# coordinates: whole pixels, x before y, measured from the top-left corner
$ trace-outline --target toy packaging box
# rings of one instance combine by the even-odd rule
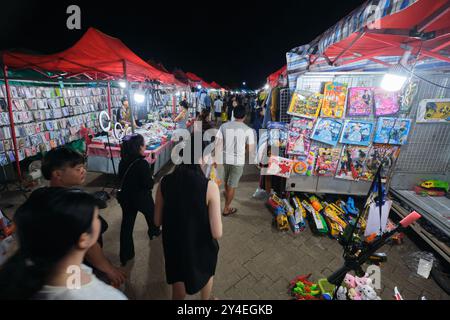
[[[342,151],[339,164],[336,173],[336,178],[348,180],[356,181],[360,179],[363,173],[364,165],[366,159],[369,153],[370,148],[362,146],[345,146]]]
[[[266,175],[273,175],[285,178],[289,178],[294,164],[294,161],[290,159],[275,156],[271,156],[269,159],[268,167],[266,171]]]
[[[354,116],[367,116],[371,115],[373,107],[374,100],[373,95],[373,88],[367,87],[368,88],[362,87],[352,87],[354,88],[349,88],[347,108],[347,116],[351,117]]]
[[[295,118],[290,121],[287,146],[286,154],[291,155],[307,155],[309,151],[310,147],[310,138],[312,131],[314,122],[309,119],[305,119]]]
[[[374,124],[368,121],[350,120],[346,120],[340,141],[340,143],[345,144],[360,145],[365,146],[369,146],[371,138],[372,133],[374,128]]]
[[[319,150],[316,162],[316,175],[319,176],[330,177],[334,177],[336,173],[337,168],[339,161],[341,149],[339,148],[319,148]]]
[[[312,119],[316,119],[318,117],[320,109],[320,102],[324,95],[318,94],[314,94],[307,98],[298,93],[294,93],[291,102],[288,112],[288,114],[298,117],[303,117]]]
[[[423,99],[419,104],[417,115],[417,123],[434,123],[436,122],[450,123],[450,99]]]
[[[408,138],[409,133],[411,126],[411,119],[407,119],[387,117],[380,117],[377,124],[377,128],[374,139],[374,143],[387,144],[402,145],[406,143]]]
[[[340,118],[344,117],[345,109],[345,105],[348,87],[347,84],[343,84],[334,82],[327,82],[325,85],[324,95],[320,105],[321,109],[321,117]]]
[[[380,165],[383,164],[381,175],[383,179],[386,179],[389,173],[392,166],[395,162],[398,157],[400,151],[400,147],[384,144],[374,144],[370,149],[369,153],[364,163],[364,167],[362,175],[361,180],[369,181],[373,181],[375,175]]]
[[[374,92],[375,114],[376,116],[395,115],[399,110],[399,92],[387,92],[380,88],[374,88]]]
[[[281,148],[285,148],[287,144],[288,130],[288,125],[284,123],[278,122],[268,122],[267,128],[269,131],[269,145]]]
[[[315,126],[311,139],[328,144],[334,146],[338,143],[340,134],[343,126],[342,120],[339,120],[327,118],[319,118]]]

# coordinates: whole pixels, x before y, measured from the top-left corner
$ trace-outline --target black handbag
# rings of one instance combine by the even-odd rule
[[[137,162],[142,159],[135,159],[137,160],[133,161],[127,169],[123,177],[122,178],[120,186],[118,190],[116,191],[115,196],[120,205],[124,200],[123,190],[122,190],[125,179],[130,170],[136,162]]]

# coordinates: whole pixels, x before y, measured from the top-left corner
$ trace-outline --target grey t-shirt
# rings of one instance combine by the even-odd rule
[[[254,145],[256,140],[255,131],[242,122],[236,121],[232,121],[226,123],[221,126],[217,135],[218,139],[223,141],[223,164],[236,165],[243,166],[245,163],[245,148],[246,144],[250,145]]]

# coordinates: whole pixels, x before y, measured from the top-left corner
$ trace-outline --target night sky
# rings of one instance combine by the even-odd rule
[[[296,0],[260,1],[246,0],[234,1],[172,1],[168,0],[139,2],[135,1],[108,2],[94,1],[47,1],[35,1],[5,0],[0,6],[0,49],[18,48],[43,53],[53,53],[64,50],[74,44],[90,26],[94,27],[107,34],[121,39],[128,47],[145,60],[152,59],[162,63],[170,70],[176,67],[193,72],[210,82],[214,80],[220,84],[235,87],[246,81],[249,88],[260,88],[265,82],[265,78],[285,64],[285,53],[291,48],[308,43],[365,1],[359,0],[312,1]],[[81,9],[81,30],[68,30],[66,26],[67,15],[66,8],[71,4],[78,4]]]

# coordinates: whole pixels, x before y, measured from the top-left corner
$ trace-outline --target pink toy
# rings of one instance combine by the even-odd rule
[[[351,300],[362,300],[361,295],[361,291],[360,293],[357,289],[351,288],[350,290],[349,288],[348,295]]]
[[[356,287],[366,285],[372,286],[372,279],[369,278],[368,274],[365,274],[364,277],[355,277],[355,279]]]
[[[356,281],[355,277],[350,274],[347,273],[344,279],[345,286],[349,289],[356,288]]]

